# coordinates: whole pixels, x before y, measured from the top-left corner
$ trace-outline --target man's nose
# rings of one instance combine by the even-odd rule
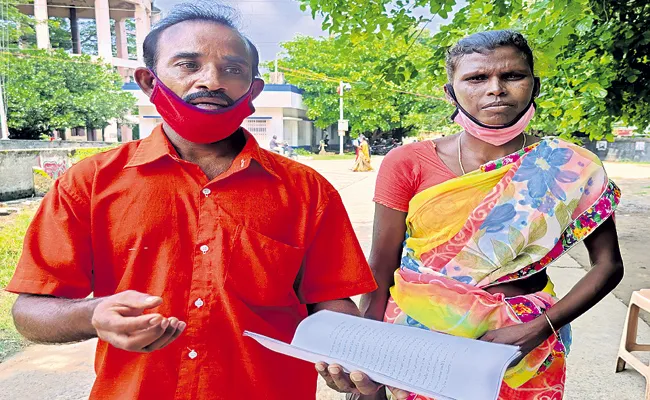
[[[221,78],[218,68],[205,68],[202,75],[196,82],[196,88],[200,90],[213,91],[222,91],[226,89]]]

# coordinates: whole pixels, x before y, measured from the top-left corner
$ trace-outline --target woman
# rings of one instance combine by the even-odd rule
[[[380,289],[362,298],[361,307],[365,317],[487,341],[521,346],[524,357],[507,370],[500,394],[500,400],[559,400],[564,396],[565,362],[571,343],[569,323],[595,305],[622,280],[623,268],[613,216],[620,197],[619,189],[609,180],[599,159],[585,149],[554,138],[540,140],[523,132],[536,111],[534,101],[540,89],[534,70],[532,51],[523,36],[513,31],[490,31],[467,36],[447,53],[448,84],[444,88],[449,100],[457,109],[452,119],[464,129],[459,134],[432,141],[411,144],[391,151],[381,166],[375,196],[376,207],[372,251],[369,259]],[[586,244],[594,268],[561,300],[557,299],[545,268],[581,240]],[[330,386],[340,391],[365,394],[357,397],[363,399],[385,399],[384,391],[361,373],[343,374],[339,366],[316,365]],[[392,388],[395,399],[423,399]]]
[[[355,172],[366,172],[374,170],[371,165],[369,146],[367,140],[362,134],[359,138],[359,145],[357,151],[357,156],[352,170]]]

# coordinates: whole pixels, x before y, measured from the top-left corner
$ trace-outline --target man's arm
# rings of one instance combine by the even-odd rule
[[[308,305],[308,311],[310,315],[323,310],[328,310],[340,313],[356,316],[360,316],[359,308],[350,298],[336,300],[326,301],[319,303]]]
[[[43,343],[66,343],[82,341],[96,337],[97,333],[91,322],[94,310],[102,299],[71,299],[57,298],[52,296],[25,294],[20,294],[14,304],[12,312],[15,325],[19,333],[32,342]]]
[[[21,294],[16,301],[12,311],[15,324],[18,331],[29,340],[42,343],[70,343],[97,337],[120,349],[136,352],[149,352],[163,348],[177,338],[186,327],[185,323],[173,317],[168,319],[159,314],[144,314],[145,310],[159,306],[162,302],[161,298],[134,291],[127,291],[103,298],[76,300],[39,295]]]

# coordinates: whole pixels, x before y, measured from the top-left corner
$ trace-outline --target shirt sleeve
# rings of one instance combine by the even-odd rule
[[[332,300],[341,299],[374,291],[377,287],[372,273],[361,248],[339,194],[335,190],[329,194],[327,202],[317,217],[317,222],[314,236],[306,251],[299,280],[297,294],[303,304],[312,304]]]
[[[10,292],[47,295],[68,298],[86,298],[92,291],[92,259],[89,217],[89,199],[83,200],[80,195],[64,188],[61,182],[69,173],[55,182],[53,187],[44,198],[26,234],[23,246],[23,251],[15,272],[6,290]]]
[[[409,203],[416,193],[416,184],[415,167],[412,156],[408,156],[408,146],[404,146],[395,149],[389,152],[382,162],[381,166],[378,173],[373,201],[377,203],[398,211],[408,212]]]

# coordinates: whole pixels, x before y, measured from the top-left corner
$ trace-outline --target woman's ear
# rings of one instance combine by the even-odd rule
[[[448,83],[443,86],[443,91],[444,89],[446,99],[455,107],[457,107],[457,103],[455,99],[455,94],[453,88],[454,87],[450,84]]]
[[[541,81],[539,77],[534,77],[534,82],[533,99],[535,99],[539,96],[541,89]]]

